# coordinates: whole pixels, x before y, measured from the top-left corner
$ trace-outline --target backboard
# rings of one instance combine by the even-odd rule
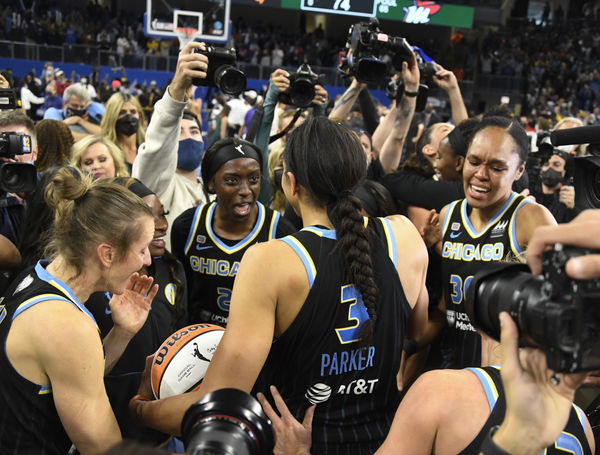
[[[230,35],[230,6],[231,0],[146,0],[147,4],[146,13],[144,17],[146,35],[159,38],[178,38],[177,29],[194,29],[199,30],[193,38],[204,41],[222,43],[227,42]]]

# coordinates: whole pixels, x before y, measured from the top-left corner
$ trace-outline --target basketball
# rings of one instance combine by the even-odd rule
[[[194,324],[181,329],[167,338],[156,352],[152,365],[151,374],[151,383],[153,393],[156,399],[164,398],[196,390],[202,381],[211,359],[225,331],[222,327],[211,324]]]

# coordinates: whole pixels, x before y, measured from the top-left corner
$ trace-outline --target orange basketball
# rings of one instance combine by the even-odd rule
[[[180,394],[197,389],[202,381],[211,359],[225,331],[222,327],[211,324],[194,324],[179,330],[166,339],[155,354],[151,371],[151,383],[154,396],[158,399]]]

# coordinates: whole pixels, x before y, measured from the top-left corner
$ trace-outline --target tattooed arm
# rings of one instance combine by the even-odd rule
[[[361,91],[367,86],[359,82],[354,78],[348,89],[343,94],[335,103],[333,108],[328,117],[331,120],[341,122],[345,121]]]
[[[407,134],[415,111],[416,101],[416,97],[409,97],[403,95],[398,105],[394,107],[386,117],[382,123],[383,124],[391,117],[392,126],[390,134],[387,135],[379,156],[381,164],[386,174],[396,170],[400,162],[405,139]],[[403,62],[402,75],[404,81],[405,91],[412,92],[418,92],[420,74],[414,55],[410,62]],[[382,125],[379,126],[376,135],[377,133]]]

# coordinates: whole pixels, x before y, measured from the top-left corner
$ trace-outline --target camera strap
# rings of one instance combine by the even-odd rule
[[[294,115],[294,116],[290,122],[285,128],[283,131],[272,136],[270,136],[269,140],[269,144],[284,136],[289,132],[296,122],[301,115],[302,115],[303,109],[298,109]]]

